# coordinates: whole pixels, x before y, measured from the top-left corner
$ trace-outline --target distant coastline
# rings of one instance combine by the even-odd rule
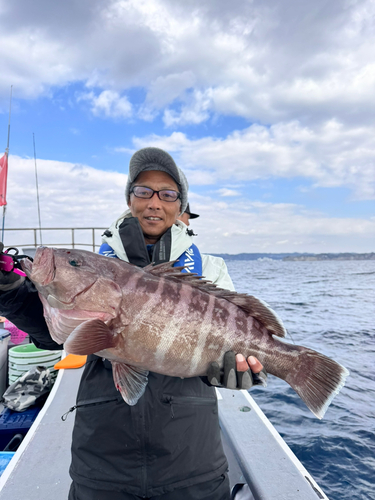
[[[329,261],[366,260],[375,260],[375,252],[369,253],[323,253],[319,254],[305,253],[244,253],[232,255],[233,254],[212,254],[227,260],[271,260],[294,261]]]

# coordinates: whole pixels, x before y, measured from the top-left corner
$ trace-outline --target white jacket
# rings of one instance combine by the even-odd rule
[[[206,254],[201,254],[202,258],[202,272],[203,276],[218,286],[225,289],[234,290],[233,284],[228,272],[225,262],[222,258]],[[193,237],[187,233],[187,226],[181,221],[177,220],[171,229],[172,241],[170,260],[177,260],[193,243]],[[107,243],[114,251],[117,257],[128,262],[128,258],[119,235],[119,227],[124,219],[132,216],[130,210],[127,210],[115,221],[111,225],[109,229],[112,236],[102,236],[103,243]]]

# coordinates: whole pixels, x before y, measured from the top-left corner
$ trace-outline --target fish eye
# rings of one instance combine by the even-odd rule
[[[74,267],[76,267],[80,266],[80,263],[76,260],[73,259],[69,261],[69,264]]]

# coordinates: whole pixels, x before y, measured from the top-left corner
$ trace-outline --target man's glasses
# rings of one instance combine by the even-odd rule
[[[180,193],[173,190],[161,190],[157,191],[147,187],[139,186],[134,186],[129,192],[132,193],[138,198],[151,199],[155,193],[156,193],[161,201],[174,202],[181,197]]]

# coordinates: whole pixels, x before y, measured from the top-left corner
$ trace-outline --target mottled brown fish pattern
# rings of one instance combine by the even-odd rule
[[[65,346],[66,351],[75,354],[97,354],[112,361],[115,384],[128,404],[135,405],[144,392],[149,371],[176,377],[192,377],[205,375],[211,362],[222,364],[224,353],[230,350],[245,356],[255,355],[268,372],[288,382],[317,417],[322,417],[332,399],[340,390],[348,373],[344,367],[324,355],[301,346],[291,345],[276,338],[285,336],[285,330],[280,319],[265,303],[255,297],[220,289],[203,279],[173,267],[173,263],[167,263],[142,269],[120,260],[106,257],[82,250],[57,249],[42,247],[37,250],[33,264],[25,259],[23,266],[28,278],[35,283],[43,304],[45,317],[52,339]]]

